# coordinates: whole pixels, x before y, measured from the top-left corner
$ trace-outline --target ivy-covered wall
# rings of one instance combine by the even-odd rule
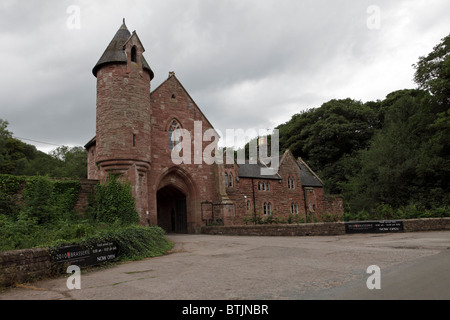
[[[31,215],[44,222],[51,219],[53,214],[56,215],[64,211],[71,211],[77,203],[83,182],[76,180],[57,180],[39,176],[26,176],[0,175],[0,215],[13,216],[17,215],[22,210],[27,210]]]
[[[93,194],[97,183],[92,181],[62,180],[51,179],[47,177],[37,176],[30,177],[26,176],[0,175],[0,251],[5,251],[19,249],[32,248],[43,243],[51,242],[53,238],[67,239],[68,237],[79,236],[89,231],[90,225],[82,222],[84,214],[89,205],[89,195]]]

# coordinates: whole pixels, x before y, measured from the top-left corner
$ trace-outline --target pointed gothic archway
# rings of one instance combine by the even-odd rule
[[[157,225],[161,227],[168,233],[188,233],[193,232],[195,227],[199,224],[199,219],[196,214],[197,210],[197,192],[195,184],[187,173],[179,167],[173,167],[162,177],[158,185],[156,196],[157,220]]]
[[[162,188],[157,192],[157,213],[158,225],[164,229],[168,233],[174,232],[175,233],[187,233],[187,216],[186,195],[173,185],[169,185]]]

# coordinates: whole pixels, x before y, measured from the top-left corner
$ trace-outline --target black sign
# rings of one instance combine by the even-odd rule
[[[389,220],[385,221],[364,221],[346,222],[345,227],[346,233],[380,233],[399,232],[403,232],[403,221],[398,221]]]
[[[85,267],[99,265],[103,263],[113,261],[117,256],[118,248],[116,244],[112,242],[101,242],[95,244],[91,246],[83,246],[77,245],[61,247],[57,248],[52,254],[53,259],[57,263],[67,263],[71,265],[76,265],[81,267]]]

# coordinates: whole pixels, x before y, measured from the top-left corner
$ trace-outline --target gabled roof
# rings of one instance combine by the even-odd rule
[[[279,157],[279,163],[280,167],[282,166],[284,161],[286,161],[287,157],[291,157],[294,162],[299,166],[300,170],[300,175],[302,187],[323,187],[323,183],[319,177],[316,174],[300,157],[296,160],[288,148],[283,155]],[[277,174],[271,176],[261,175],[261,168],[266,167],[259,160],[257,164],[238,164],[239,168],[238,174],[240,178],[246,178],[269,179],[273,179],[282,180],[281,176],[277,173]]]
[[[321,180],[300,157],[296,161],[299,166],[301,170],[300,169],[301,182],[303,187],[323,187],[323,183]]]
[[[250,163],[242,164],[238,164],[239,168],[238,170],[238,174],[240,178],[254,178],[261,179],[278,180],[282,180],[281,176],[277,173],[272,175],[262,175],[261,173],[261,169],[266,168],[268,167],[264,165],[264,164],[259,161],[258,160],[257,164],[248,164]]]
[[[130,40],[133,35],[137,35],[135,30],[132,35],[125,24],[125,18],[123,23],[113,38],[101,57],[95,66],[92,71],[95,77],[98,71],[101,66],[106,64],[113,63],[127,63],[127,56],[124,49],[125,44]],[[153,80],[154,74],[144,57],[142,55],[143,68],[150,72],[151,77]],[[138,39],[140,43],[140,39],[138,38]]]
[[[167,79],[160,84],[157,88],[152,91],[151,90],[150,97],[154,94],[170,80],[175,80],[180,87],[185,93],[203,117],[210,126],[215,131],[217,135],[219,135],[214,127],[210,122],[203,112],[198,106],[196,102],[194,100],[190,95],[189,93],[175,75],[175,72],[169,72],[169,75]]]
[[[136,37],[136,38],[140,45],[143,49],[144,52],[145,50],[145,49],[142,43],[142,42],[136,32],[137,31],[133,31],[133,32],[127,40],[123,45],[125,47],[130,40],[134,37]]]

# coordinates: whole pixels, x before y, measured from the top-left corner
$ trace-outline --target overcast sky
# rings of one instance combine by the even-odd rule
[[[168,76],[169,71],[173,71],[214,127],[224,133],[226,129],[256,129],[273,128],[305,109],[315,108],[332,99],[381,100],[392,91],[416,87],[412,80],[414,72],[412,65],[429,52],[450,32],[450,1],[446,0],[343,0],[339,1],[305,0],[104,0],[69,0],[0,0],[0,118],[8,121],[14,136],[59,145],[82,146],[95,136],[96,80],[91,71],[125,18],[129,31],[136,30],[146,50],[144,55],[155,73],[152,88],[159,86]],[[57,147],[23,140],[46,152]]]

